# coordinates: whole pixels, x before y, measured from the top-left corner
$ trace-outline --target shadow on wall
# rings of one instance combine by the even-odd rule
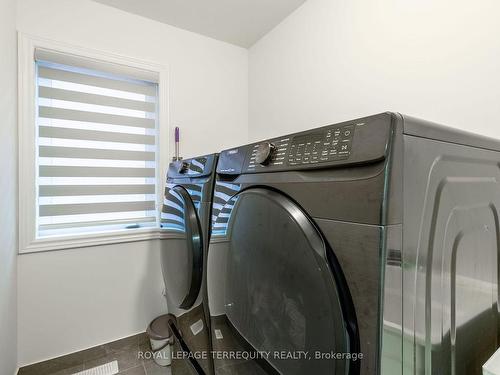
[[[148,321],[144,322],[144,327],[143,331],[146,331],[148,325],[154,318],[168,312],[167,303],[163,294],[164,288],[164,284],[161,266],[161,251],[165,251],[167,241],[157,240],[147,242],[148,249],[146,258],[142,267],[143,271],[142,276],[138,284],[138,288],[135,294],[135,300],[137,301],[135,315],[132,319],[132,323],[145,316],[149,317]],[[155,309],[151,308],[151,301],[155,301]]]

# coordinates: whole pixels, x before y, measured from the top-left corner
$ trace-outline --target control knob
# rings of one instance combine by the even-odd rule
[[[271,159],[276,149],[275,145],[272,143],[268,142],[264,142],[258,146],[256,153],[255,158],[256,163],[258,163],[262,165],[267,165]]]
[[[190,164],[188,162],[184,161],[180,161],[178,164],[178,173],[182,174],[187,172],[189,168]]]

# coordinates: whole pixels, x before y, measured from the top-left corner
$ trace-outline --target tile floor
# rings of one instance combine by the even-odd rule
[[[154,360],[139,358],[139,352],[151,351],[146,334],[140,334],[72,354],[36,364],[24,367],[20,369],[18,375],[69,375],[117,360],[120,375],[171,375],[170,367],[161,367],[155,364]]]

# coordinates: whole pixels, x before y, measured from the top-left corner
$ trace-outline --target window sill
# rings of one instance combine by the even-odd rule
[[[81,235],[36,239],[19,249],[19,255],[24,254],[81,248],[132,242],[169,238],[169,235],[159,228],[148,228],[146,229],[136,229],[132,231],[119,231],[104,233]]]

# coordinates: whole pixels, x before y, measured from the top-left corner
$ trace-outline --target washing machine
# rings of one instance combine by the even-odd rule
[[[208,292],[215,374],[355,375],[434,374],[479,375],[483,364],[499,345],[498,275],[500,184],[500,142],[395,113],[384,113],[273,138],[223,151],[219,158],[213,208],[213,233],[208,254]]]
[[[196,374],[212,374],[212,360],[210,354],[211,341],[208,314],[206,279],[207,250],[210,237],[212,200],[214,186],[217,155],[213,154],[174,162],[169,165],[167,175],[163,207],[161,215],[162,241],[161,260],[168,310],[172,318],[169,323],[174,339],[172,358],[172,371],[173,375]]]

